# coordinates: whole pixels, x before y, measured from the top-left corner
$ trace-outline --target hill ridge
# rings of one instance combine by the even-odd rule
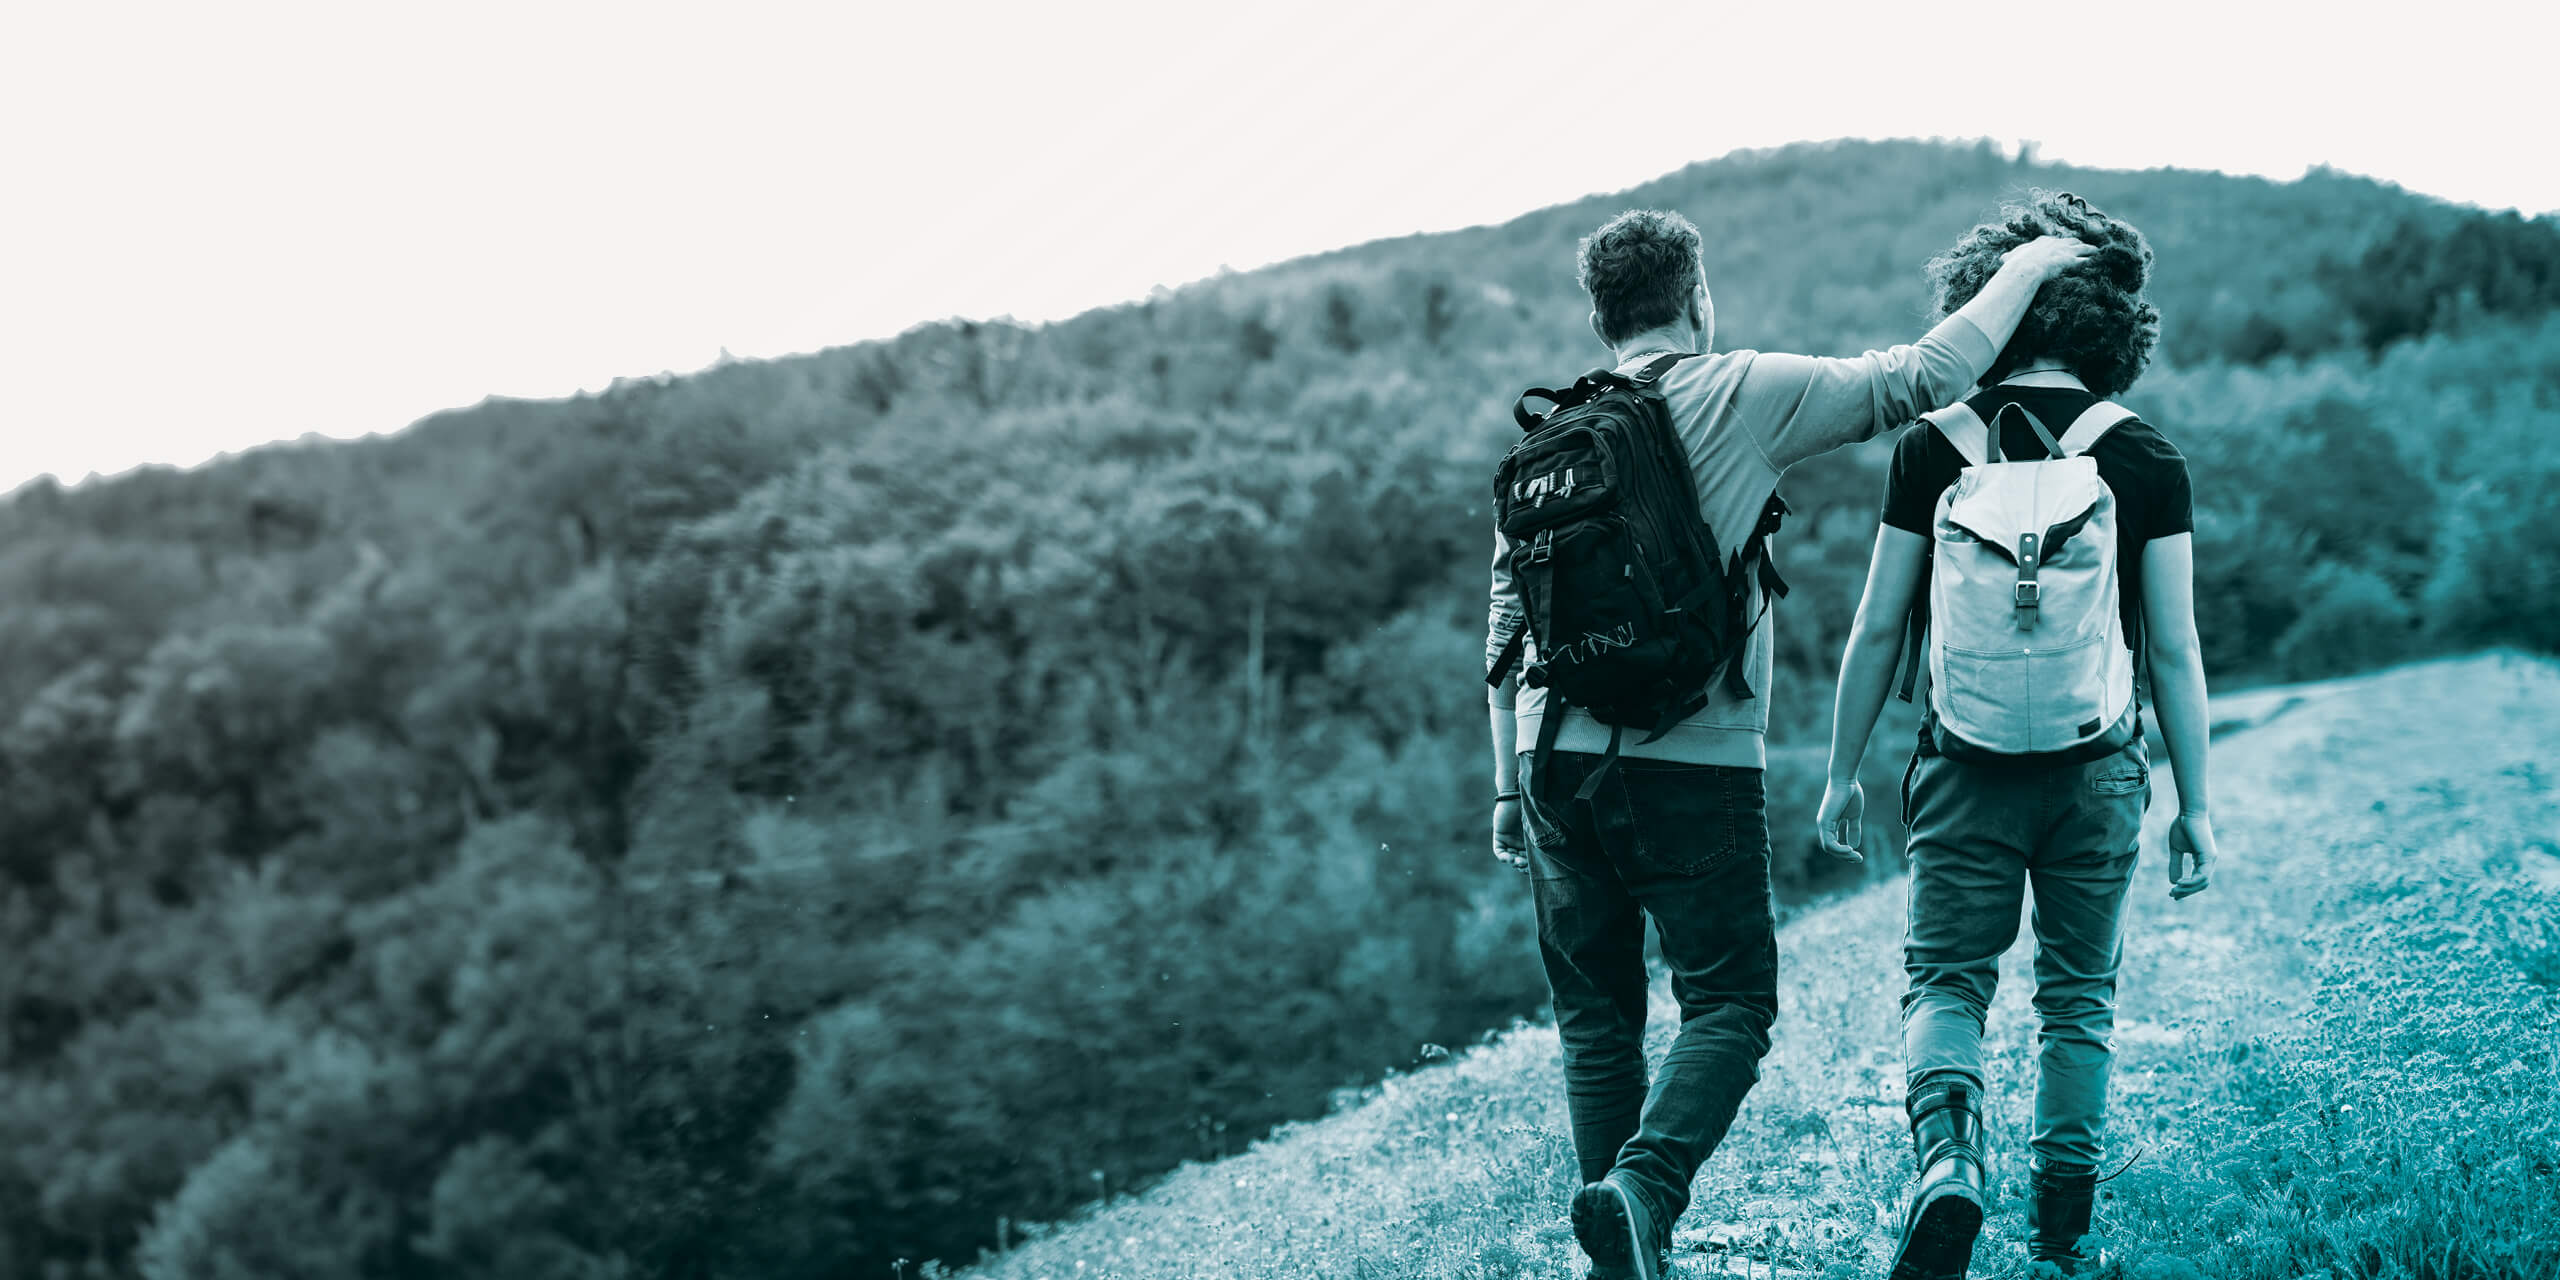
[[[1843,137],[1737,149],[1688,163],[1626,188],[1527,209],[1497,221],[1392,235],[1304,253],[1241,271],[1222,271],[1155,289],[1146,297],[1101,303],[1057,319],[1023,322],[1009,316],[924,318],[893,334],[852,340],[775,356],[721,357],[696,370],[614,375],[604,388],[551,396],[485,395],[473,403],[429,409],[408,422],[347,437],[312,431],[229,450],[192,465],[150,463],[70,481],[34,476],[0,494],[0,508],[29,491],[51,488],[71,493],[156,475],[212,473],[256,464],[253,458],[316,449],[375,447],[419,433],[469,430],[465,425],[656,393],[727,377],[785,377],[844,364],[864,356],[996,330],[1045,335],[1164,301],[1272,302],[1354,270],[1446,268],[1479,255],[1481,242],[1544,238],[1554,225],[1580,224],[1609,208],[1648,204],[1686,208],[1719,182],[1747,181],[1764,169],[1803,164],[1857,164],[1869,159],[1971,158],[1985,171],[2012,170],[2018,178],[2123,187],[2128,178],[2198,183],[2256,197],[2320,185],[2362,201],[2398,205],[2406,214],[2435,216],[2477,209],[2377,178],[2316,165],[2294,180],[2174,165],[2121,169],[2042,161],[2030,151],[2012,154],[1988,138]],[[1955,228],[1930,226],[1930,236],[1949,234]]]

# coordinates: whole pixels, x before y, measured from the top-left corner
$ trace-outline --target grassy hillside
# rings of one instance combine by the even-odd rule
[[[2109,1139],[2114,1167],[2095,1221],[2104,1246],[2130,1277],[2533,1277],[2560,1274],[2560,769],[2560,663],[2492,654],[2217,699],[2216,804],[2226,857],[2206,895],[2172,904],[2158,851],[2173,805],[2155,804],[2128,928]],[[1324,1120],[1288,1127],[1232,1159],[1186,1166],[1155,1187],[1059,1226],[964,1274],[982,1279],[1343,1276],[1483,1279],[1580,1274],[1563,1210],[1573,1170],[1554,1029],[1528,1025],[1361,1092]],[[1879,1275],[1910,1176],[1896,1017],[1902,884],[1877,884],[1791,921],[1782,929],[1782,1010],[1775,1049],[1727,1144],[1707,1166],[1677,1242],[1677,1275]],[[1991,1277],[2023,1269],[2024,1136],[2033,1075],[2030,942],[2007,957],[1989,1038],[1996,1208],[1974,1270]],[[1649,1039],[1658,1055],[1678,1020],[1666,983],[1656,982]]]
[[[1046,1218],[1322,1110],[1333,1092],[1536,1009],[1544,996],[1517,882],[1484,855],[1484,490],[1515,392],[1596,361],[1573,282],[1573,240],[1623,203],[1672,204],[1707,230],[1722,345],[1847,351],[1920,333],[1921,261],[2028,185],[2071,186],[2145,225],[2159,252],[2160,362],[2125,398],[2188,451],[2199,497],[2199,602],[2216,679],[2323,676],[2492,643],[2560,646],[2560,224],[2486,215],[2326,172],[2295,182],[2028,165],[1984,147],[1862,142],[1738,155],[1500,226],[1383,242],[1205,282],[1044,327],[956,322],[790,360],[742,362],[553,403],[490,401],[383,439],[262,449],[211,468],[22,488],[0,503],[0,949],[0,1271],[110,1279],[825,1277],[977,1251],[1007,1218]],[[1871,446],[1790,471],[1770,784],[1776,812],[1808,809],[1819,787],[1817,726],[1869,548],[1882,456]],[[1794,904],[1855,883],[1794,827],[1779,830],[1778,891]]]

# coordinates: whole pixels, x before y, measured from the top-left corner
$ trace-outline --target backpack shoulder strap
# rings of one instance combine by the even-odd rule
[[[1960,402],[1922,415],[1960,454],[1968,466],[1983,466],[1989,459],[1989,428],[1969,406]]]
[[[2021,403],[2012,401],[2002,405],[1986,428],[1985,437],[1987,446],[1994,460],[2001,460],[2001,425],[2010,411],[2014,410],[2024,418],[2039,441],[2047,449],[2047,458],[2060,458],[2066,456],[2061,443],[2037,417]]]
[[[1681,360],[1689,358],[1696,353],[1666,352],[1644,365],[1628,379],[1637,386],[1651,385]]]
[[[2110,401],[2100,400],[2077,417],[2059,440],[2063,456],[2077,456],[2083,454],[2110,429],[2137,416],[2134,412]]]

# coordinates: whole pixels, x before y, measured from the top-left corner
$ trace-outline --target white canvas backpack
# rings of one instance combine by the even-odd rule
[[[2123,748],[2139,732],[2134,666],[2120,613],[2116,500],[2086,452],[2105,432],[2135,415],[2102,400],[2085,411],[2057,438],[2021,404],[2009,404],[1988,424],[1962,402],[1923,416],[1967,462],[1935,506],[1925,636],[1935,747],[1958,760],[2035,758],[2052,763],[2094,759]],[[2047,451],[2043,458],[2003,459],[1999,425],[2012,412],[2023,415]]]

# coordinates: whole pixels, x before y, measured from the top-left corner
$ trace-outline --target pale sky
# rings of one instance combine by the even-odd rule
[[[629,376],[851,343],[953,315],[1048,320],[1212,274],[1386,236],[1475,225],[1647,179],[1736,149],[1842,136],[2037,139],[2047,158],[2110,167],[2179,166],[2292,178],[2319,162],[2481,207],[2560,210],[2547,59],[2560,28],[2544,4],[2390,6],[2131,3],[2004,15],[1994,6],[1445,3],[784,5],[521,3],[16,5],[0,30],[0,492],[47,471],[68,482],[149,462],[190,464],[276,438],[382,432],[487,395],[560,396]]]

